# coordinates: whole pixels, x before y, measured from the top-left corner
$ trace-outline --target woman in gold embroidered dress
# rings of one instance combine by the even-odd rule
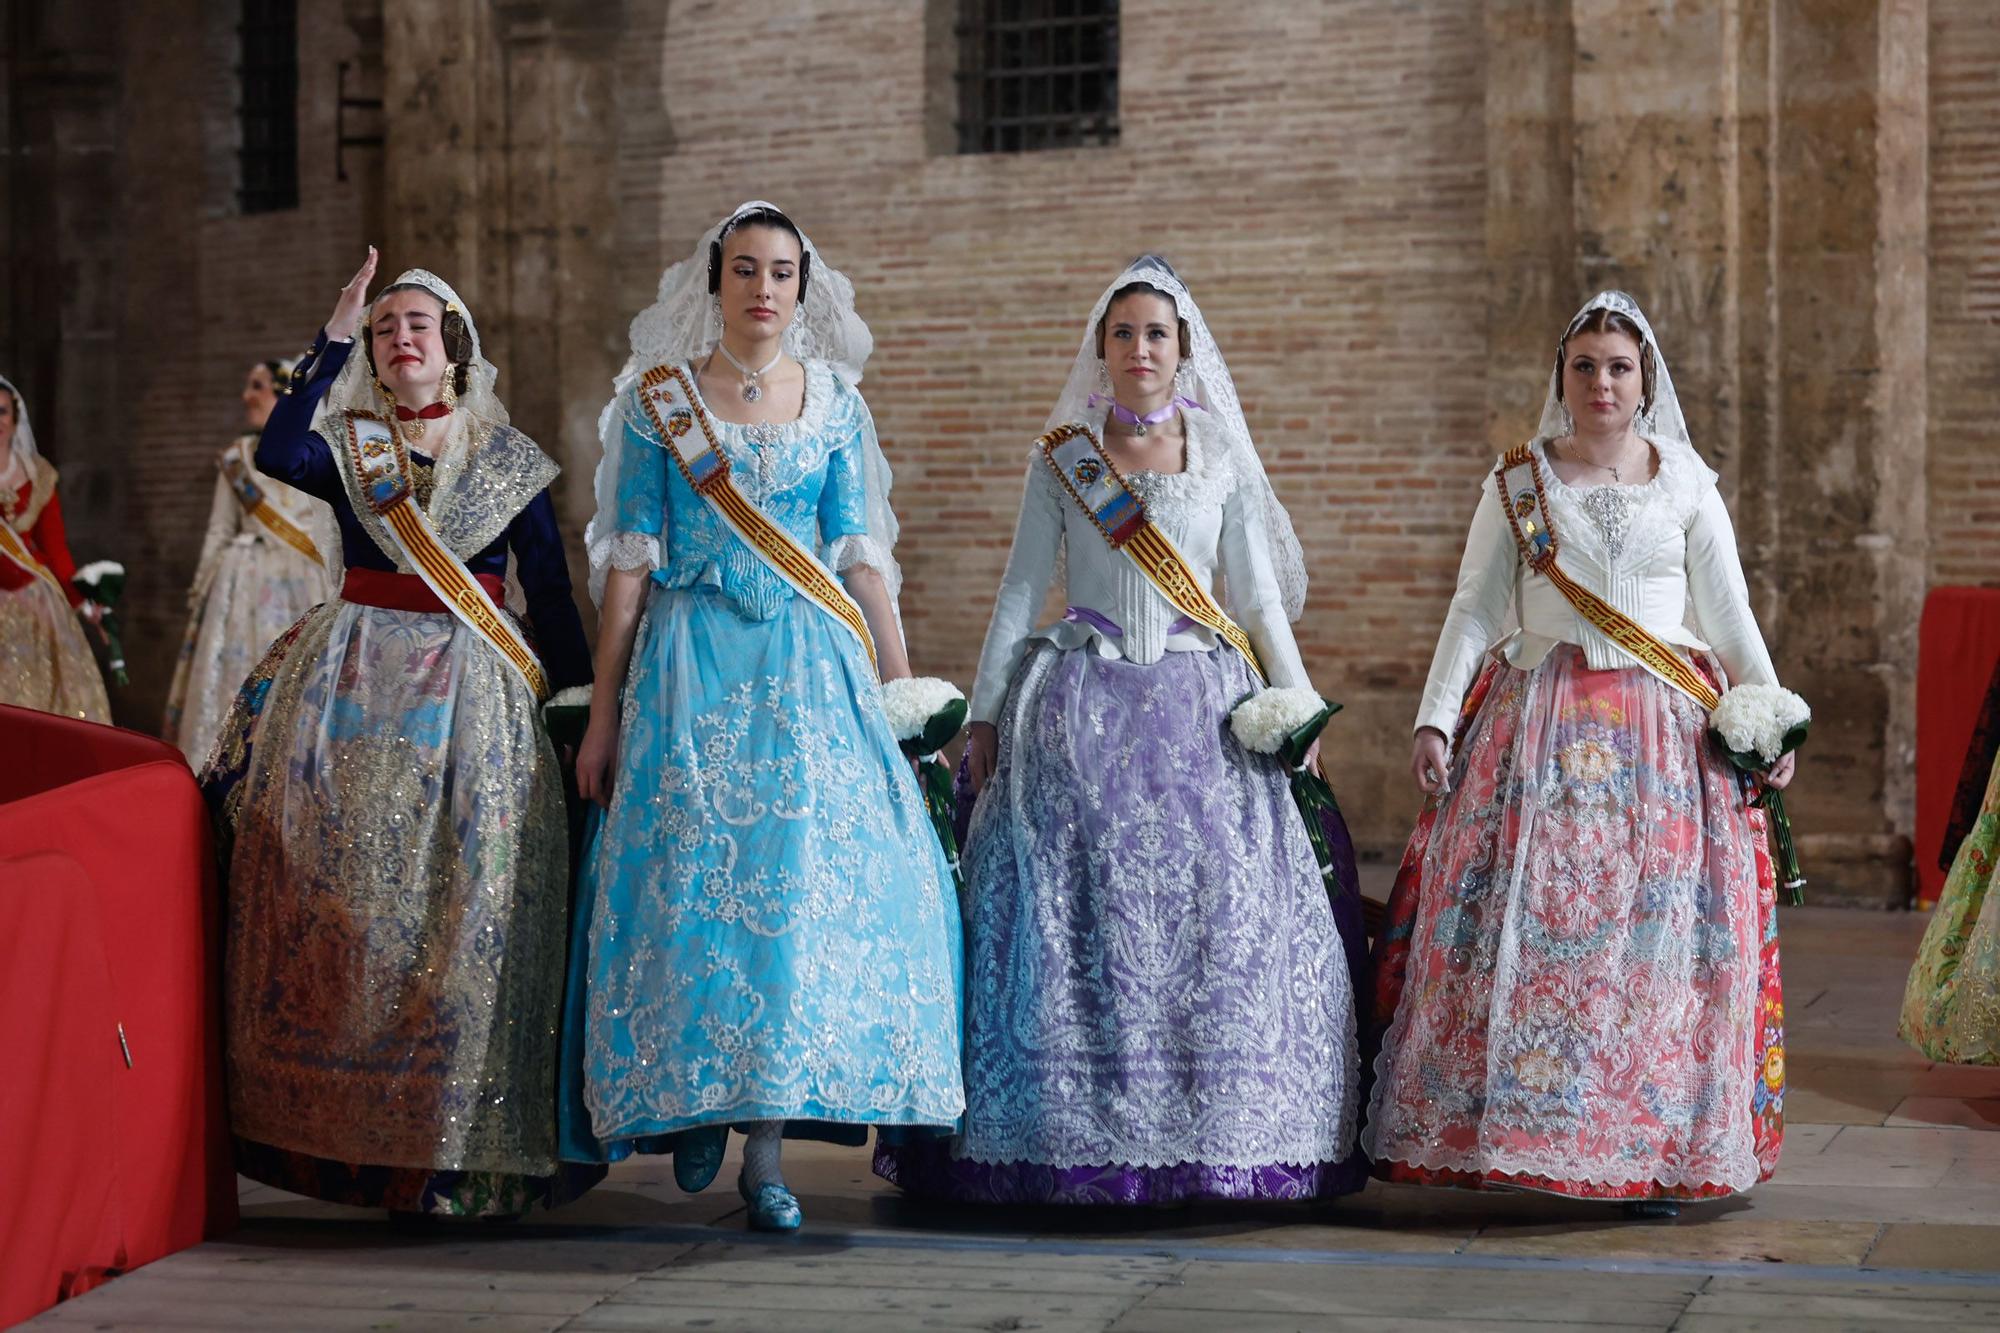
[[[451,609],[499,599],[511,559],[540,643],[540,667],[557,690],[587,684],[591,669],[548,490],[559,468],[508,422],[469,312],[449,285],[424,270],[407,271],[367,306],[372,250],[268,421],[256,454],[258,469],[331,505],[347,570],[339,593],[276,643],[239,692],[203,782],[229,844],[225,1007],[231,1119],[242,1173],[288,1190],[405,1213],[499,1216],[558,1201],[602,1172],[559,1168],[555,1158],[555,1039],[562,984],[568,853],[559,765],[539,712],[536,683],[508,635]],[[360,478],[362,462],[389,454],[408,461],[397,505]],[[408,547],[383,515],[391,510],[433,537]],[[450,605],[430,586],[458,568]],[[359,447],[370,431],[402,449]]]
[[[10,381],[0,376],[0,522],[6,523],[16,539],[0,545],[0,702],[101,722],[112,720],[103,679],[78,617],[95,622],[103,611],[83,598],[72,583],[76,571],[67,545],[55,469],[37,451],[24,397]]]
[[[292,362],[272,359],[251,366],[241,394],[247,430],[219,454],[211,511],[188,600],[190,615],[170,691],[162,734],[198,767],[205,761],[236,691],[269,646],[305,612],[329,596],[328,567],[319,545],[334,540],[330,515],[322,503],[255,470],[256,441],[291,374]]]
[[[1946,848],[1955,847],[1949,873],[1907,981],[1899,1030],[1904,1040],[1933,1060],[1965,1064],[2000,1065],[2000,897],[1991,892],[2000,851],[2000,662],[1996,664],[1975,734],[1967,753],[1945,841]]]

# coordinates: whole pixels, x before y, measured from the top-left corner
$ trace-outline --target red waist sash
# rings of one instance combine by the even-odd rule
[[[340,594],[342,600],[359,605],[414,612],[449,613],[450,609],[419,575],[397,573],[352,566],[346,572]],[[501,576],[482,573],[474,577],[498,605],[504,603],[504,580]]]

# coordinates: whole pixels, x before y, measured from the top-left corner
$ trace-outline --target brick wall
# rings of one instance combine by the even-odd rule
[[[559,274],[561,300],[473,299],[494,345],[536,347],[535,320],[597,317],[613,339],[651,296],[654,278],[724,209],[758,194],[786,205],[855,284],[878,345],[864,387],[897,470],[908,622],[916,667],[969,685],[1017,504],[1021,473],[1096,294],[1132,253],[1156,247],[1177,263],[1219,336],[1275,484],[1298,526],[1315,584],[1298,636],[1317,685],[1348,706],[1329,734],[1339,786],[1365,849],[1394,854],[1417,804],[1404,774],[1408,728],[1492,442],[1526,437],[1543,391],[1519,350],[1547,339],[1492,299],[1508,263],[1547,272],[1549,306],[1574,308],[1574,273],[1620,272],[1631,246],[1593,230],[1596,196],[1561,188],[1546,250],[1510,233],[1496,251],[1495,203],[1518,209],[1525,161],[1553,152],[1553,181],[1581,169],[1557,97],[1539,121],[1495,90],[1570,86],[1573,71],[1528,72],[1493,44],[1520,24],[1558,37],[1579,19],[1566,4],[1127,0],[1123,28],[1121,142],[1111,147],[984,158],[951,153],[950,0],[798,0],[746,31],[736,5],[622,0],[623,36],[597,53],[602,14],[565,8],[545,33],[509,5],[505,76],[485,77],[466,113],[476,118],[483,190],[506,178],[506,206],[567,189],[537,265],[516,254],[539,234],[525,214],[484,239],[510,247],[464,273]],[[342,58],[373,69],[349,27],[370,4],[301,6],[301,208],[244,218],[233,201],[234,6],[223,0],[162,0],[124,9],[94,40],[115,46],[101,138],[117,150],[109,172],[72,86],[57,130],[78,164],[32,170],[94,183],[45,208],[10,209],[10,271],[62,319],[54,369],[12,301],[0,343],[53,387],[36,418],[65,472],[79,559],[115,555],[130,563],[133,685],[118,703],[121,721],[157,724],[219,448],[237,430],[239,378],[252,359],[302,346],[383,218],[380,151],[353,152],[348,183],[333,180],[334,79]],[[1930,0],[1929,573],[1933,582],[2000,581],[2000,35],[1985,0]],[[528,364],[504,367],[521,424],[567,462],[565,517],[578,515],[598,394]],[[599,61],[615,96],[615,189],[589,185],[607,216],[579,205],[570,135],[600,133],[567,92],[567,63]],[[1770,501],[1741,460],[1727,460],[1753,544]],[[436,143],[439,126],[411,112],[391,128],[391,153]],[[1724,405],[1729,383],[1703,383],[1692,351],[1680,358],[1684,393]],[[467,0],[406,0],[432,13],[416,34],[464,21]],[[562,246],[604,246],[616,263],[584,268],[562,262]],[[53,234],[67,246],[53,270],[22,257]],[[417,49],[398,57],[440,82],[460,76]],[[1752,75],[1768,65],[1746,19],[1740,56]],[[9,143],[43,132],[36,92]],[[564,322],[563,337],[609,365],[617,359]],[[1617,17],[1609,3],[1590,6],[1592,41]],[[1673,346],[1694,348],[1706,326],[1675,330]],[[68,16],[57,0],[0,0]],[[1765,246],[1745,233],[1747,275]]]
[[[1930,208],[1929,449],[1930,579],[1933,584],[2000,583],[2000,18],[1988,0],[1932,0],[1930,66]]]
[[[684,256],[701,230],[741,199],[763,195],[790,209],[830,260],[853,278],[877,344],[864,387],[896,472],[906,580],[903,607],[917,669],[969,685],[1011,532],[1029,445],[1060,388],[1091,303],[1132,253],[1156,247],[1175,262],[1215,330],[1273,480],[1299,531],[1315,583],[1298,635],[1316,686],[1348,706],[1328,737],[1361,837],[1381,848],[1400,843],[1415,805],[1402,778],[1409,728],[1488,451],[1483,426],[1484,139],[1480,4],[1128,3],[1123,27],[1121,141],[1114,147],[1003,156],[933,154],[921,5],[844,0],[778,26],[769,42],[746,42],[728,6],[676,7],[668,36],[665,78],[678,149],[661,162],[664,255]],[[1518,431],[1532,430],[1540,390],[1521,385]]]

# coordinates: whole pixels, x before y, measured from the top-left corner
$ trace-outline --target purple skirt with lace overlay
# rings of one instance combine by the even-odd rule
[[[1337,812],[1323,822],[1335,879],[1324,891],[1280,765],[1242,750],[1228,732],[1227,713],[1254,684],[1235,653],[1172,653],[1147,667],[1041,643],[1018,671],[1003,718],[1000,764],[966,835],[972,921],[967,934],[967,1138],[885,1133],[874,1152],[876,1174],[917,1196],[995,1204],[1151,1205],[1196,1200],[1310,1200],[1353,1192],[1368,1176],[1352,1134],[1361,1073],[1354,1059],[1351,1004],[1370,993],[1352,841]],[[1162,1160],[1161,1144],[1220,1142],[1228,1161]],[[1002,1158],[992,1145],[1012,1143],[1028,1149]],[[1315,1140],[1324,1152],[1284,1151]],[[961,784],[961,818],[973,805]]]

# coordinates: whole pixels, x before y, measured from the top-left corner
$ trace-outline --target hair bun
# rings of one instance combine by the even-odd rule
[[[1141,254],[1128,265],[1129,269],[1136,270],[1153,269],[1161,272],[1178,281],[1178,274],[1167,260],[1157,253],[1148,251]]]

